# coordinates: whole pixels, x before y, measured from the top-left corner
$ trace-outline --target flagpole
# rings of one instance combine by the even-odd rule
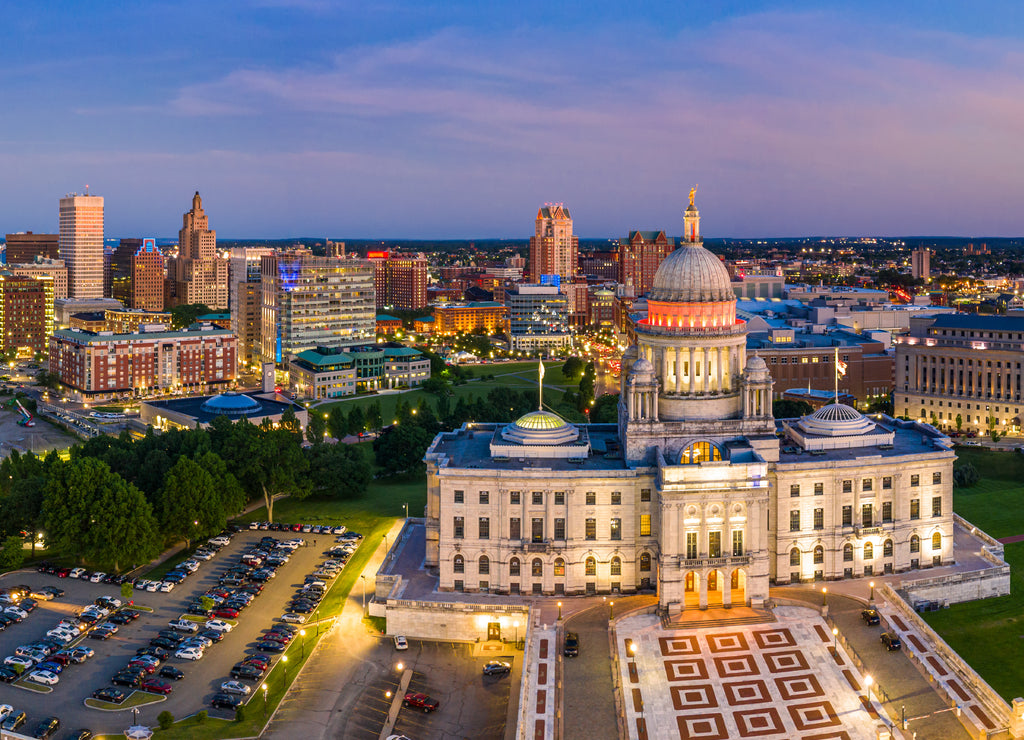
[[[838,345],[835,349],[834,383],[835,393],[835,398],[834,402],[838,405],[838,390],[839,368],[839,360]]]
[[[538,411],[543,411],[543,404],[542,400],[543,396],[543,388],[544,368],[542,358],[539,362],[538,373],[539,377],[538,384],[539,391],[538,398]]]

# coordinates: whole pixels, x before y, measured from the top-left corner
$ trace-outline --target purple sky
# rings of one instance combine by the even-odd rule
[[[571,209],[580,236],[619,236],[634,228],[679,231],[688,188],[697,182],[705,236],[890,235],[1024,235],[1024,56],[1017,4],[981,4],[965,19],[955,3],[863,4],[846,11],[818,11],[818,3],[737,3],[686,11],[686,3],[656,3],[626,16],[619,3],[517,4],[515,10],[465,1],[364,3],[309,0],[270,2],[91,4],[23,2],[9,12],[11,33],[0,51],[0,168],[6,187],[0,210],[0,231],[56,231],[58,197],[88,185],[107,200],[107,236],[174,235],[196,188],[222,238],[307,236],[405,238],[528,237],[538,205],[561,200]]]

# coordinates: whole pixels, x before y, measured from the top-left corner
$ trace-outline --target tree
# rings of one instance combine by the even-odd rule
[[[169,730],[173,725],[175,720],[173,715],[169,710],[165,710],[160,712],[157,719],[159,725],[162,730]]]
[[[311,409],[308,413],[309,419],[306,431],[306,440],[315,445],[323,443],[327,428],[327,419],[324,413]]]
[[[298,419],[293,409],[290,407],[283,412],[280,422],[280,426],[294,433],[299,434],[302,432],[301,423]]]
[[[122,599],[126,604],[133,600],[133,584],[129,582],[122,583],[120,591]]]
[[[3,546],[0,550],[0,571],[15,570],[21,567],[24,562],[26,557],[24,547],[23,549],[24,538],[16,535],[12,535],[5,538],[3,542]]]
[[[772,413],[775,418],[785,419],[786,418],[795,418],[807,415],[813,413],[814,409],[810,404],[804,401],[798,401],[785,399],[781,399],[773,402],[772,407]]]
[[[353,408],[348,417],[347,428],[347,433],[351,435],[357,435],[365,430],[365,418],[361,407],[357,406]]]
[[[571,355],[562,366],[562,373],[567,381],[574,381],[578,378],[582,377],[585,365],[581,359]]]
[[[955,423],[957,431],[959,432],[962,430],[963,420],[962,415],[958,413],[955,419]]]
[[[184,539],[190,543],[199,536],[219,531],[226,525],[226,516],[221,499],[217,494],[213,477],[197,463],[182,455],[168,472],[161,498],[160,520],[163,534],[169,538]]]
[[[970,487],[976,484],[980,479],[980,474],[972,463],[968,462],[955,464],[953,475],[954,486],[960,488]]]
[[[617,423],[618,419],[618,406],[619,396],[616,394],[604,394],[597,399],[591,409],[590,420],[593,423]]]
[[[392,474],[417,469],[422,463],[423,456],[433,437],[429,432],[413,424],[400,424],[391,427],[375,440],[373,445],[378,465],[388,474]]]
[[[82,562],[88,562],[109,571],[119,571],[122,566],[135,566],[159,554],[160,542],[157,522],[150,505],[140,491],[111,470],[104,462],[89,457],[55,465],[45,488],[43,514],[49,543],[55,550]]]
[[[340,444],[320,444],[306,450],[310,472],[309,476],[314,494],[320,496],[327,496],[343,499],[357,498],[363,494],[373,477],[373,469],[366,455],[359,446]]]
[[[341,405],[337,405],[332,408],[328,415],[327,427],[330,435],[336,439],[340,439],[347,435],[347,419],[344,411]]]
[[[197,321],[197,317],[212,313],[212,310],[206,305],[197,303],[175,306],[170,309],[173,328],[178,329],[186,328]]]
[[[267,508],[268,521],[273,521],[273,505],[275,497],[286,494],[302,499],[312,491],[306,474],[310,466],[300,447],[300,437],[285,429],[269,430],[259,430],[260,434],[251,450],[251,456],[245,467],[250,471],[248,477],[262,494]]]

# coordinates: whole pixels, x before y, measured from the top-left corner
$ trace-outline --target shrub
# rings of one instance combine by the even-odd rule
[[[196,716],[198,724],[204,724],[208,717],[208,710],[201,710]]]
[[[159,725],[162,730],[166,730],[170,729],[174,722],[174,717],[172,713],[164,709],[158,716],[157,719]]]
[[[245,713],[246,705],[242,704],[236,708],[235,713],[235,722],[241,722],[245,720]]]
[[[954,486],[958,488],[966,488],[974,485],[980,480],[980,474],[972,463],[968,462],[955,466],[953,473],[953,478]]]

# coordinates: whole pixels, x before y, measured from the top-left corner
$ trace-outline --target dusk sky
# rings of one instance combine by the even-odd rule
[[[679,234],[688,188],[697,182],[704,236],[897,235],[1022,236],[1024,230],[1024,11],[1018,2],[602,2],[550,2],[265,0],[246,2],[25,2],[5,3],[0,73],[0,168],[5,194],[0,207],[0,235],[7,231],[56,232],[59,197],[85,188],[106,198],[107,236],[175,236],[194,190],[200,190],[212,225],[222,238],[312,236],[339,238],[524,238],[532,235],[537,207],[548,201],[565,202],[582,237],[618,237],[633,229],[660,229]]]

